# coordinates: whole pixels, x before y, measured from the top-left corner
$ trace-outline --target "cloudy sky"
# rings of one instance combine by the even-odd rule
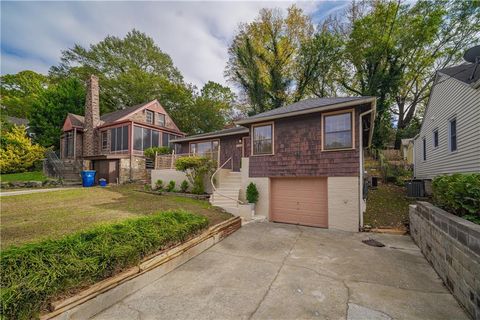
[[[252,21],[257,15],[260,8],[267,7],[287,8],[294,2],[255,2],[251,1],[233,2],[115,2],[108,1],[94,2],[13,2],[1,1],[1,74],[14,73],[27,69],[46,74],[49,67],[58,63],[62,50],[72,47],[76,43],[84,46],[101,41],[107,35],[123,36],[130,30],[135,28],[151,36],[160,48],[171,56],[175,64],[181,71],[187,81],[201,87],[206,81],[211,80],[225,84],[223,73],[227,59],[227,49],[239,23]],[[317,23],[329,14],[338,10],[344,10],[349,3],[345,1],[325,1],[319,2],[303,1],[296,3]]]

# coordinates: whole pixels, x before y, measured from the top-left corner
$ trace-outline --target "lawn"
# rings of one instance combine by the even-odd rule
[[[31,172],[16,173],[10,174],[1,174],[0,177],[0,181],[2,182],[6,182],[27,181],[44,181],[48,178],[40,171],[35,171]]]
[[[105,188],[96,187],[92,188],[83,188],[51,192],[5,197],[1,197],[0,231],[2,248],[48,238],[58,238],[66,234],[86,229],[98,224],[121,221],[127,218],[142,216],[169,209],[181,209],[200,214],[207,217],[210,225],[218,223],[231,217],[231,215],[211,206],[208,202],[181,197],[155,195],[136,191],[142,187],[136,185],[124,185]]]
[[[406,198],[406,189],[392,184],[379,184],[377,189],[373,190],[369,190],[367,201],[367,209],[364,215],[364,224],[375,228],[386,227],[401,228],[406,221],[408,221],[408,208],[409,204],[414,203],[414,200],[410,200]]]

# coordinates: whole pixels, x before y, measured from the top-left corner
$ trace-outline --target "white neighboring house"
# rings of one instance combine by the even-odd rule
[[[444,69],[438,71],[430,96],[420,132],[414,139],[414,178],[429,181],[438,175],[445,174],[480,172],[480,66],[472,63],[466,63],[461,65]],[[430,183],[425,186],[428,194]]]

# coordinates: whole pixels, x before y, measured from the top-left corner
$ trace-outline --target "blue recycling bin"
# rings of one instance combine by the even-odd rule
[[[83,170],[85,171],[81,171],[82,183],[83,187],[90,187],[94,186],[95,178],[96,171],[94,170]]]
[[[106,187],[107,185],[107,183],[106,179],[102,179],[104,178],[100,179],[99,180],[99,185],[102,187]]]

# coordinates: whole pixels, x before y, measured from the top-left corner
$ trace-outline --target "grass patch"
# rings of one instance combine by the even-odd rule
[[[146,256],[184,240],[208,226],[208,219],[203,216],[178,210],[162,212],[149,216],[126,220],[122,222],[108,225],[97,226],[89,230],[70,235],[56,240],[48,240],[16,247],[12,247],[2,252],[0,263],[2,275],[1,280],[1,315],[7,319],[28,319],[37,317],[40,311],[44,309],[49,301],[99,281],[137,264]]]
[[[96,187],[92,188],[82,188],[43,193],[38,193],[5,197],[1,197],[1,221],[0,228],[2,248],[7,248],[12,245],[18,245],[29,242],[42,240],[48,238],[58,238],[71,233],[87,229],[99,224],[117,222],[130,218],[148,215],[161,211],[170,210],[186,210],[200,214],[208,218],[210,226],[231,218],[231,215],[211,206],[207,201],[186,198],[174,196],[156,195],[135,191],[141,187],[137,185],[122,185],[105,188]]]
[[[407,220],[408,222],[408,206],[414,202],[414,200],[410,200],[406,198],[406,189],[392,184],[379,184],[377,189],[373,190],[369,190],[368,194],[366,211],[364,215],[364,223],[373,227],[391,227],[395,228],[402,227]]]
[[[47,180],[47,177],[40,171],[34,171],[32,172],[15,173],[11,174],[1,174],[0,176],[0,180],[1,182],[5,182],[36,181],[43,181]]]

